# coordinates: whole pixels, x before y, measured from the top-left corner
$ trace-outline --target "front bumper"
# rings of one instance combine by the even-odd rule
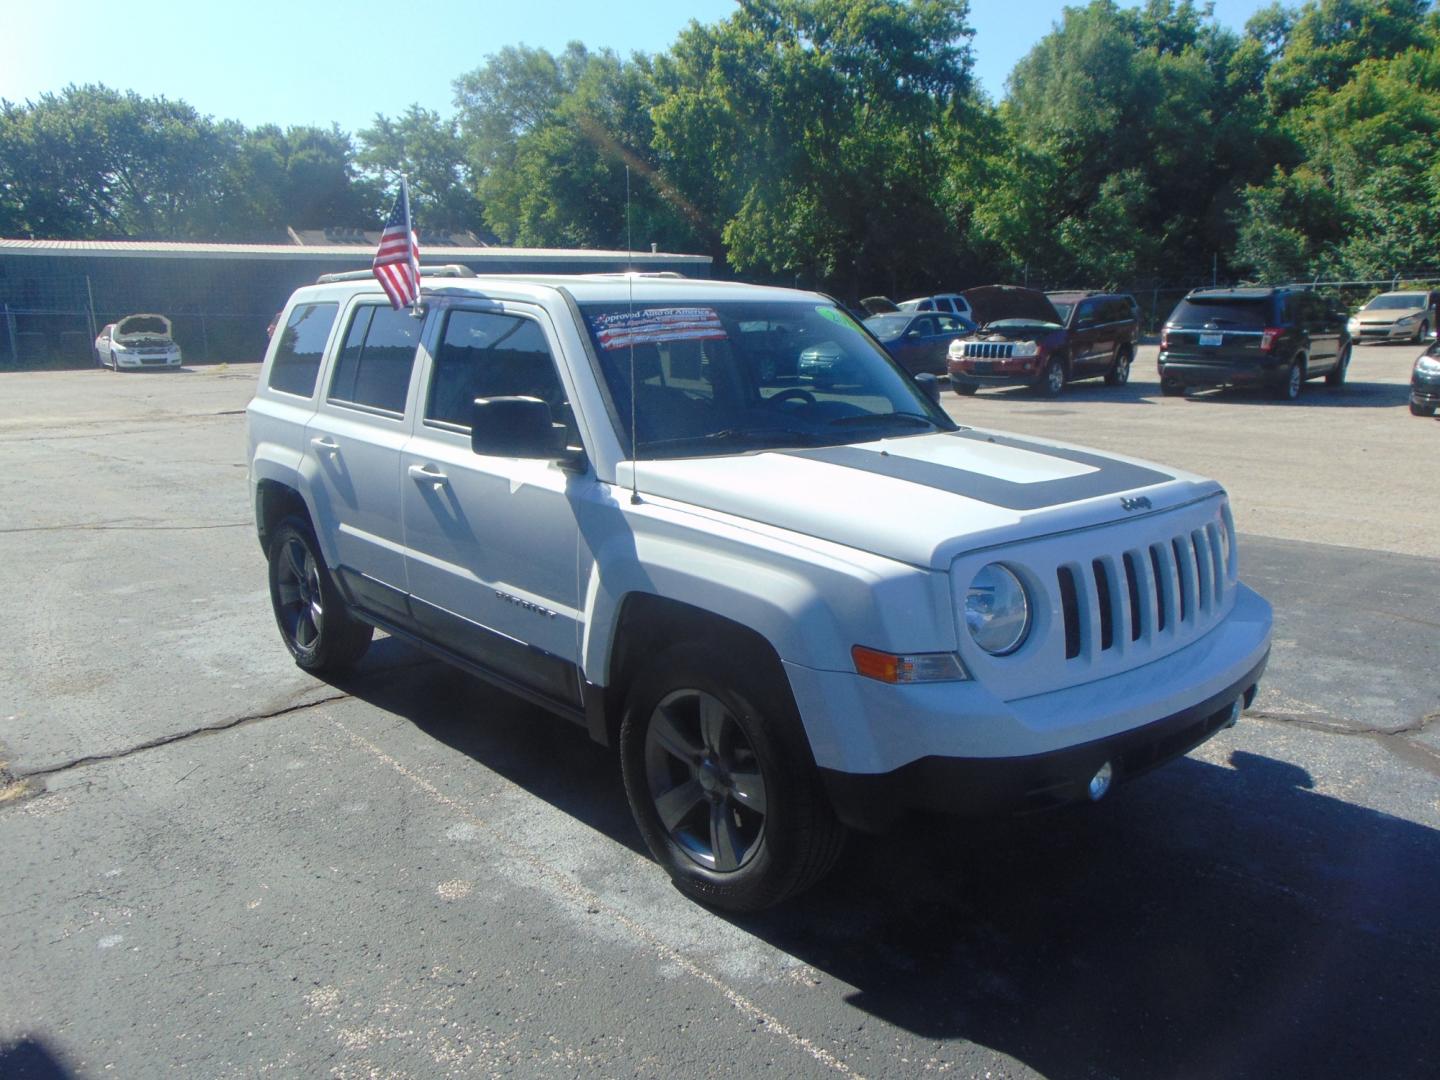
[[[1413,342],[1416,338],[1418,323],[1403,325],[1395,323],[1361,324],[1355,329],[1349,331],[1354,342],[1386,342],[1390,341]]]
[[[836,814],[848,825],[868,832],[882,831],[908,812],[921,811],[970,816],[1033,812],[1089,799],[1089,782],[1107,762],[1112,769],[1111,785],[1126,782],[1187,753],[1232,723],[1253,700],[1268,659],[1268,653],[1237,681],[1200,703],[1138,728],[1077,746],[1019,758],[981,759],[927,757],[887,774],[866,775],[820,770]]]
[[[1159,659],[1105,677],[1051,691],[1001,701],[979,681],[890,686],[849,673],[817,671],[786,662],[785,668],[816,760],[840,818],[861,828],[878,828],[914,808],[971,814],[1034,808],[1084,798],[1089,778],[1109,759],[1119,782],[1186,752],[1222,727],[1235,700],[1250,697],[1268,658],[1272,615],[1268,602],[1240,584],[1230,613],[1200,638]]]
[[[116,367],[131,368],[154,368],[177,367],[181,366],[182,361],[179,349],[166,353],[156,353],[152,354],[140,353],[112,354]]]
[[[1046,359],[1043,354],[1031,357],[1019,358],[947,360],[946,369],[952,385],[961,384],[978,387],[997,386],[1030,385],[1038,379]]]

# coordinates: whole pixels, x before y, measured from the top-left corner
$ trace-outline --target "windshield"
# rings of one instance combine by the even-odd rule
[[[1023,318],[1004,318],[986,324],[986,329],[1002,329],[1023,327],[1028,328],[1061,329],[1061,324],[1043,320]]]
[[[864,439],[914,435],[956,426],[849,316],[833,305],[801,301],[722,301],[689,305],[586,304],[581,307],[624,440],[632,441],[630,388],[634,371],[635,457],[640,458],[682,458],[770,449],[844,444]]]
[[[1374,298],[1365,305],[1364,310],[1398,310],[1417,309],[1426,306],[1424,293],[1396,293],[1394,294],[1383,294]]]
[[[1055,300],[1051,300],[1059,316],[1062,325],[1068,322],[1071,312],[1075,306],[1073,302],[1066,302]]]
[[[913,316],[906,314],[889,314],[870,317],[864,320],[864,324],[878,339],[887,340],[900,336],[909,325]]]

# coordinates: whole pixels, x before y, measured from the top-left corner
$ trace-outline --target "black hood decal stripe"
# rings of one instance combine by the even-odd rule
[[[1028,511],[1123,492],[1170,481],[1175,477],[1141,466],[1079,451],[1051,447],[1002,436],[961,430],[952,436],[1040,454],[1091,467],[1097,471],[1078,476],[1024,484],[949,466],[851,446],[843,446],[785,451],[786,455],[808,459],[906,481],[1015,511]]]

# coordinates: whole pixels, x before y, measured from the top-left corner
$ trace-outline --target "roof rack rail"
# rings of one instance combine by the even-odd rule
[[[476,272],[469,267],[459,264],[448,264],[435,266],[420,266],[421,278],[430,277],[472,278],[477,276]],[[324,284],[373,278],[373,270],[357,270],[353,271],[322,274],[316,280],[316,284]]]

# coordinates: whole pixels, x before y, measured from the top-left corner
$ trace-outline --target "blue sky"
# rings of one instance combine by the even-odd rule
[[[58,0],[54,6],[29,0],[0,0],[0,98],[21,102],[72,83],[101,82],[118,89],[183,99],[205,114],[253,125],[338,124],[350,132],[369,125],[375,114],[398,115],[413,101],[447,116],[452,110],[451,81],[506,44],[523,44],[558,51],[572,38],[624,54],[664,50],[691,19],[713,23],[734,11],[734,0],[457,0],[406,7],[366,0],[254,0],[240,5],[150,0]],[[1061,0],[971,0],[977,79],[998,100],[1008,72],[1062,14]],[[1237,30],[1265,0],[1217,0],[1216,17]]]

